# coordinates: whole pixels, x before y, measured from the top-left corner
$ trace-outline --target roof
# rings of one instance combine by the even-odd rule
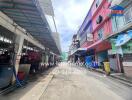
[[[60,53],[52,33],[48,23],[45,17],[45,13],[43,8],[41,8],[42,4],[40,6],[40,2],[38,2],[42,0],[1,0],[0,3],[0,10],[15,21],[16,23],[25,29],[29,33],[42,43],[45,47],[50,48],[50,50],[53,50],[51,51],[58,54]],[[47,3],[47,0],[46,1]],[[52,13],[52,10],[51,11]]]

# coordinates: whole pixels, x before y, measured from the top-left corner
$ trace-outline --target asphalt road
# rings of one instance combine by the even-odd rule
[[[74,66],[70,66],[66,63],[62,63],[53,71],[53,75],[54,75],[52,80],[43,94],[40,98],[40,100],[132,100],[132,87],[130,87],[119,82],[111,78],[99,73],[88,71],[87,69],[79,67]]]

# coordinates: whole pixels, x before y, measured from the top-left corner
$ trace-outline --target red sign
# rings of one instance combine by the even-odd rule
[[[112,14],[118,14],[116,15],[120,14],[118,15],[123,15],[124,11],[123,13],[123,10],[112,10]]]

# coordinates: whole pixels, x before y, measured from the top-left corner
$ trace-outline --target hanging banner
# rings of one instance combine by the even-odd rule
[[[122,34],[120,35],[119,35],[116,41],[116,45],[114,45],[118,47],[124,45],[126,43],[130,40],[131,40],[131,37],[127,34]]]
[[[123,16],[124,10],[124,8],[118,5],[116,5],[110,8],[112,10],[111,13],[112,16]]]
[[[129,37],[132,39],[132,30],[128,30],[130,31],[127,31]]]
[[[113,16],[123,16],[123,11],[121,10],[113,10],[111,11],[112,15]]]

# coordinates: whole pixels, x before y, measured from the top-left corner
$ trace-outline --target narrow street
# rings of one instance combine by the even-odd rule
[[[96,72],[89,71],[86,69],[81,67],[71,66],[69,64],[65,63],[61,63],[59,66],[49,71],[48,75],[41,76],[37,81],[31,82],[24,88],[16,90],[15,91],[8,94],[3,97],[3,100],[132,100],[132,87],[129,87],[110,78]],[[2,98],[0,99],[1,100],[2,100]]]
[[[132,100],[132,0],[0,0],[0,100]]]
[[[132,100],[132,95],[131,97],[132,89],[131,87],[128,87],[116,81],[104,76],[104,75],[89,71],[84,68],[77,67],[73,66],[70,67],[67,63],[63,63],[58,67],[56,68],[54,72],[54,76],[48,87],[41,97],[40,100]]]

